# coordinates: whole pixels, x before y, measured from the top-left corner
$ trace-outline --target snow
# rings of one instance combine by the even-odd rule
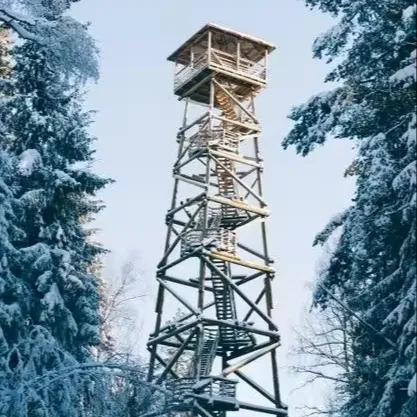
[[[413,396],[416,395],[417,391],[417,381],[416,374],[414,374],[414,375],[410,382],[408,386],[408,394],[409,396]]]
[[[64,74],[83,82],[90,79],[97,80],[99,75],[98,70],[98,51],[94,41],[88,33],[85,25],[69,16],[67,10],[70,4],[67,0],[56,0],[52,2],[46,2],[42,0],[0,0],[0,22],[5,22],[21,38],[34,41],[44,46],[51,58],[62,70]],[[54,19],[50,18],[53,13]]]
[[[63,171],[59,170],[55,170],[55,172],[54,172],[56,177],[55,184],[56,186],[60,186],[67,185],[65,186],[72,185],[76,185],[77,183],[77,181],[69,175]]]
[[[42,158],[38,151],[34,149],[26,149],[20,156],[18,165],[18,169],[21,174],[25,176],[30,176],[32,173],[36,165],[42,164]]]
[[[403,15],[402,17],[404,22],[406,22],[410,19],[412,19],[416,13],[417,7],[415,4],[413,5],[408,7],[403,11]]]
[[[408,184],[410,188],[414,189],[416,186],[416,161],[413,161],[410,163],[404,168],[400,172],[395,178],[392,184],[394,189],[395,190],[399,189],[404,183]]]
[[[60,293],[58,287],[56,283],[53,283],[50,288],[49,292],[45,295],[42,301],[42,304],[46,305],[49,313],[53,313],[56,307],[62,308],[64,304]]]
[[[394,73],[390,78],[391,81],[397,83],[406,81],[415,82],[416,80],[416,64],[414,63],[409,65],[408,65]],[[409,84],[405,85],[409,87]]]

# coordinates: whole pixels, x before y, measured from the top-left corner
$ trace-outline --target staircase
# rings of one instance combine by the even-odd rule
[[[200,378],[202,377],[209,376],[211,372],[214,360],[216,355],[219,339],[218,331],[213,331],[205,328],[204,333],[204,339],[200,354],[199,355],[200,365],[199,374]]]
[[[224,321],[237,322],[237,315],[233,291],[229,287],[218,273],[212,271],[211,276],[217,319]],[[226,351],[235,350],[249,345],[253,342],[246,332],[235,329],[231,327],[220,326],[219,330],[220,336],[220,344]],[[216,259],[211,259],[213,264],[226,275],[229,275],[226,262]]]
[[[217,102],[222,111],[223,115],[229,120],[238,121],[238,116],[235,110],[235,108],[229,96],[222,90],[218,89],[215,94]]]
[[[218,161],[226,168],[224,168],[218,163],[216,163],[216,171],[219,195],[219,196],[227,198],[231,200],[235,200],[239,199],[238,190],[236,183],[232,176],[224,169],[227,168],[230,172],[235,173],[235,166],[234,161],[224,157],[217,157]],[[225,228],[232,228],[243,220],[247,218],[247,214],[236,208],[226,205],[222,205],[221,225]]]
[[[224,117],[229,120],[242,123],[251,122],[246,116],[243,120],[236,111],[236,108],[231,97],[222,90],[218,89],[215,93],[215,97],[218,105]],[[241,133],[243,134],[248,132],[248,128],[240,125],[234,125],[228,128],[230,131],[236,133]]]
[[[220,164],[216,164],[216,170],[219,192],[221,196],[232,199],[237,197],[237,188],[235,182],[233,178]],[[234,162],[227,158],[222,157],[218,157],[218,161],[227,168],[230,172],[234,172],[235,170]]]

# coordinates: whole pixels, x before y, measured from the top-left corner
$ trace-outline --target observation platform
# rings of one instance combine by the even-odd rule
[[[176,66],[174,84],[174,93],[180,97],[188,97],[197,103],[210,104],[210,77],[215,74],[230,83],[234,84],[233,91],[234,95],[243,99],[267,86],[267,56],[276,49],[274,45],[260,39],[213,24],[207,24],[168,57],[168,60],[174,62]]]

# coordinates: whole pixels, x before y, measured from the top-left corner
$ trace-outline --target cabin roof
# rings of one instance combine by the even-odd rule
[[[236,39],[240,39],[254,46],[258,46],[269,53],[273,52],[276,48],[274,45],[261,39],[230,29],[212,23],[208,23],[192,36],[176,50],[168,57],[168,61],[176,62],[183,52],[185,51],[193,44],[203,35],[211,31],[219,33],[224,35],[228,35],[232,38]]]

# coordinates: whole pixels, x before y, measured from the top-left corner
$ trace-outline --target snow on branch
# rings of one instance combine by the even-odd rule
[[[128,409],[133,413],[145,412],[164,406],[165,398],[170,392],[145,381],[146,368],[138,362],[108,362],[104,363],[94,362],[80,363],[70,354],[62,349],[46,329],[40,326],[34,326],[26,339],[11,348],[4,356],[6,369],[0,373],[0,415],[6,415],[10,417],[19,417],[63,415],[67,417],[77,417],[81,415],[88,417],[99,415],[103,417],[126,417]]]
[[[349,214],[349,209],[334,216],[326,226],[314,239],[313,246],[324,245],[335,231],[337,229],[343,225],[346,219]]]
[[[415,396],[417,392],[417,386],[416,388],[417,383],[416,379],[416,375],[415,373],[409,384],[408,389],[408,394],[411,398],[411,396]]]
[[[51,58],[62,70],[64,74],[85,81],[89,79],[97,80],[98,76],[98,50],[94,41],[88,33],[86,25],[82,24],[71,17],[67,15],[68,2],[58,1],[49,6],[45,6],[45,2],[38,0],[0,0],[0,21],[15,32],[21,39],[38,43],[48,52]]]

